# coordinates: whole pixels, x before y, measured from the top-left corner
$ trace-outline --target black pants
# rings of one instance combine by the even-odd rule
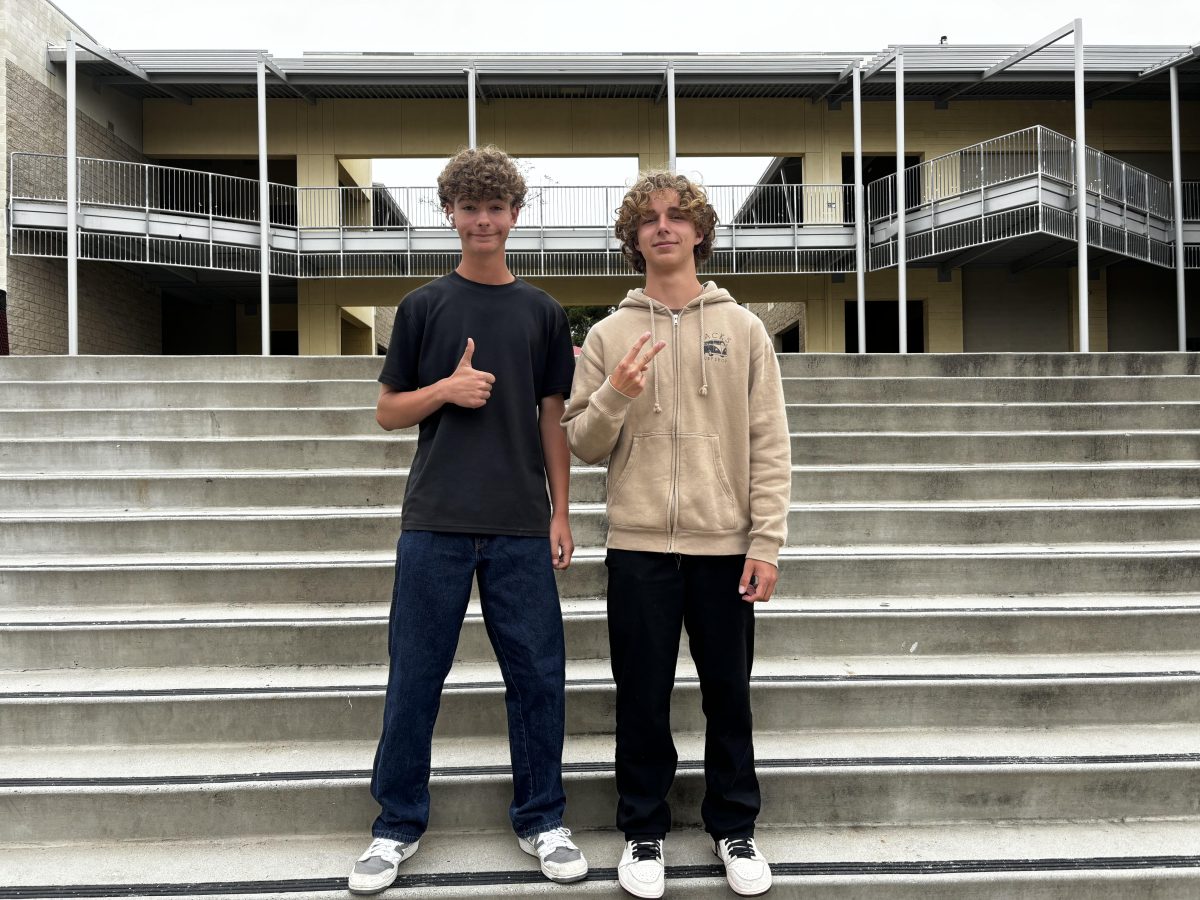
[[[661,837],[671,829],[671,814],[666,798],[675,774],[678,758],[670,727],[670,704],[682,626],[687,629],[691,653],[699,674],[705,718],[705,795],[700,809],[705,830],[716,839],[752,836],[761,801],[754,763],[749,682],[753,659],[754,609],[737,594],[744,556],[688,556],[620,550],[608,550],[608,623],[613,674],[616,684],[616,778],[619,797],[616,825],[627,837]]]

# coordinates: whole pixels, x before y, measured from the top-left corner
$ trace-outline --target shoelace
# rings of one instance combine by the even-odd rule
[[[385,838],[375,838],[359,860],[364,860],[374,857],[378,857],[390,863],[399,861],[401,844]]]
[[[660,841],[656,840],[644,840],[642,841],[631,841],[633,849],[632,854],[635,861],[657,860],[661,858]]]
[[[740,839],[726,839],[724,842],[726,850],[726,855],[731,858],[753,859],[756,853],[752,838],[742,838]]]
[[[559,827],[547,831],[538,836],[540,848],[548,854],[559,848],[577,849],[570,840],[571,830],[565,827]]]

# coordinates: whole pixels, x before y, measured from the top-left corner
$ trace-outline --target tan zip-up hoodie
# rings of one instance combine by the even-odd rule
[[[572,451],[584,461],[595,464],[608,457],[608,548],[701,555],[746,555],[775,565],[786,535],[791,480],[790,443],[779,368],[772,343],[760,319],[739,306],[728,293],[711,282],[678,314],[638,289],[630,292],[614,313],[591,329],[578,359],[570,400],[563,421]],[[643,393],[634,400],[616,390],[607,377],[645,331],[668,344],[653,361]]]

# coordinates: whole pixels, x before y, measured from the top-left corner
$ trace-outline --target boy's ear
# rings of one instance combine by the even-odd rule
[[[443,204],[443,212],[446,218],[449,219],[452,217],[453,211],[453,206],[450,204]]]

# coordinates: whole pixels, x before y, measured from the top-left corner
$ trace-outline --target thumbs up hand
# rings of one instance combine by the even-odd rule
[[[490,397],[495,378],[491,373],[475,369],[472,363],[475,346],[473,339],[468,337],[465,350],[453,374],[441,382],[446,401],[465,408],[481,408]]]

